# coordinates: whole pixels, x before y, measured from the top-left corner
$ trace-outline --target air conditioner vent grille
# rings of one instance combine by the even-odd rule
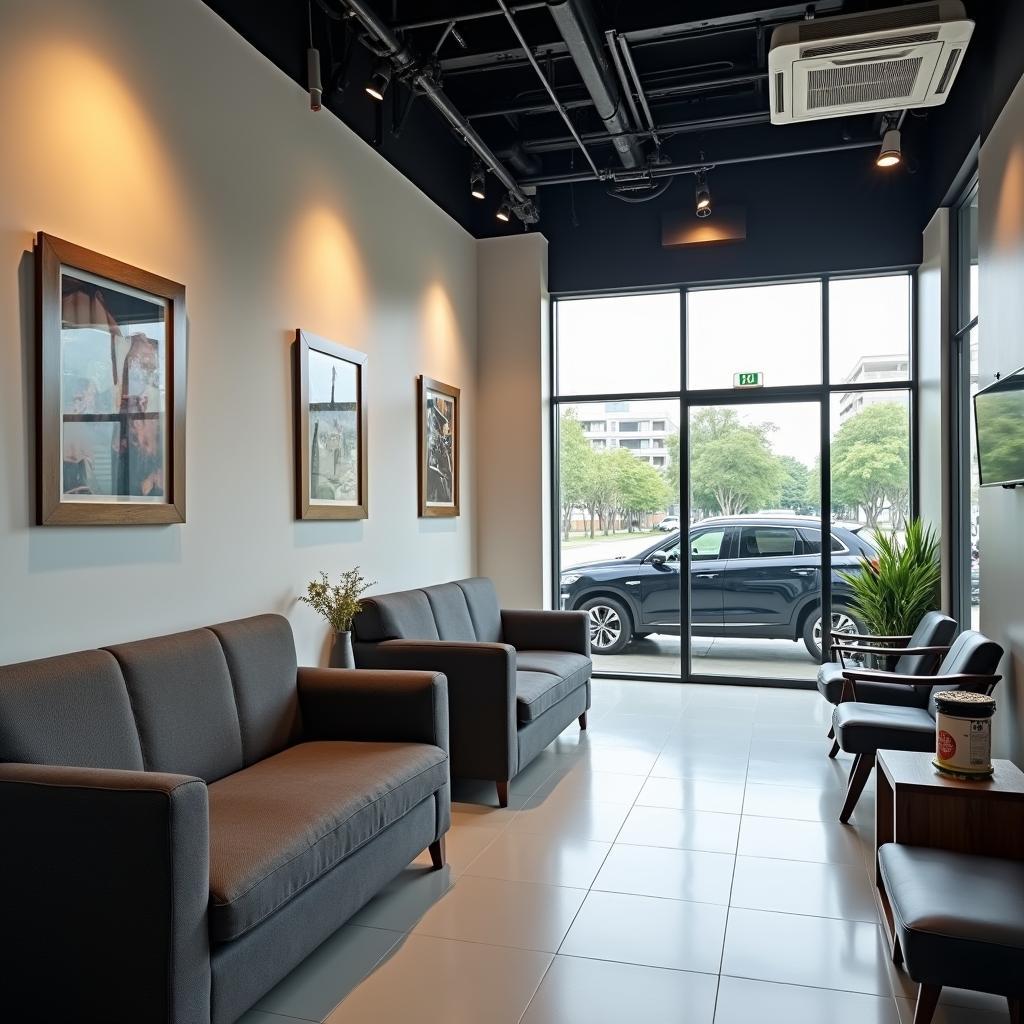
[[[811,70],[808,77],[807,105],[809,110],[857,105],[905,98],[911,95],[922,61],[920,56],[902,59]]]
[[[860,17],[852,16],[843,18],[841,33],[845,35],[856,35],[935,23],[942,21],[941,10],[939,4],[921,4],[874,13],[867,13]],[[799,31],[799,38],[801,42],[835,37],[839,32],[834,18],[823,18],[803,23]]]
[[[954,48],[951,51],[938,85],[935,92],[940,95],[945,93],[953,74],[958,60],[962,52],[961,48]]]
[[[939,38],[938,31],[926,31],[928,32],[909,33],[897,36],[887,37],[883,40],[877,38],[854,40],[827,45],[806,47],[801,49],[800,53],[801,59],[817,58],[858,52],[868,50],[877,50],[881,45],[888,46],[903,46],[935,41]]]
[[[780,114],[785,112],[784,92],[785,90],[785,74],[780,71],[775,73],[775,111]]]

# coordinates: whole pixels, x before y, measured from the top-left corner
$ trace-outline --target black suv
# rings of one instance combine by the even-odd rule
[[[820,598],[821,521],[815,517],[784,517],[749,515],[707,519],[689,527],[690,567],[691,634],[702,636],[803,640],[812,657],[819,660],[822,628]],[[579,565],[562,571],[560,585],[561,608],[589,610],[594,654],[619,654],[633,638],[680,633],[680,531],[635,556]],[[833,628],[847,632],[864,632],[863,624],[850,608],[851,588],[837,573],[858,569],[862,558],[872,560],[878,556],[874,548],[858,534],[859,526],[831,526]]]

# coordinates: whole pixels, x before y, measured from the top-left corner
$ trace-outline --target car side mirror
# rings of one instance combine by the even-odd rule
[[[649,558],[650,563],[657,568],[662,568],[665,564],[667,560],[667,554],[663,551],[656,551]]]

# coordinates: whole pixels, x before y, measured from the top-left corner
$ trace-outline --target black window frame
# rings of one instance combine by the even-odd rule
[[[550,337],[550,437],[551,607],[560,608],[560,583],[559,426],[561,406],[589,403],[622,403],[664,400],[679,402],[680,452],[689,450],[689,417],[694,408],[725,405],[818,401],[821,414],[820,423],[822,533],[826,532],[825,510],[831,508],[831,401],[835,394],[858,392],[905,392],[908,399],[910,517],[919,516],[919,476],[917,266],[907,265],[831,273],[680,283],[674,285],[607,290],[551,292],[548,312]],[[821,283],[820,321],[821,381],[815,384],[761,388],[750,392],[727,389],[689,389],[687,385],[687,297],[689,292],[803,282]],[[678,292],[680,300],[680,376],[678,389],[641,392],[607,392],[563,395],[559,393],[557,310],[560,301]],[[909,361],[907,379],[863,382],[855,386],[831,382],[830,361],[829,291],[832,281],[906,275],[909,286]],[[683,626],[690,614],[688,575],[680,568],[680,632],[684,640],[680,682],[812,689],[813,680],[708,675],[693,672],[689,633]],[[832,545],[823,545],[820,556],[822,619],[831,619]],[[659,681],[676,678],[670,673],[633,673],[595,669],[594,676]],[[679,501],[681,525],[690,506],[688,472],[681,471]],[[828,661],[828,652],[822,649],[822,661]]]

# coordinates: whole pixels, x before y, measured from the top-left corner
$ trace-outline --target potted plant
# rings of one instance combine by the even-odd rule
[[[306,594],[298,599],[307,604],[326,619],[333,630],[334,638],[329,661],[330,666],[336,668],[355,668],[351,637],[351,628],[354,617],[363,606],[359,596],[376,583],[366,581],[361,575],[358,567],[342,573],[338,584],[332,584],[326,572],[320,572],[319,578],[309,581]]]
[[[941,570],[937,542],[933,530],[916,517],[908,522],[903,542],[896,534],[879,532],[873,540],[879,556],[875,560],[862,559],[859,571],[839,574],[853,590],[852,607],[861,617],[872,634],[884,636],[911,635],[925,613],[938,608],[940,601]]]

